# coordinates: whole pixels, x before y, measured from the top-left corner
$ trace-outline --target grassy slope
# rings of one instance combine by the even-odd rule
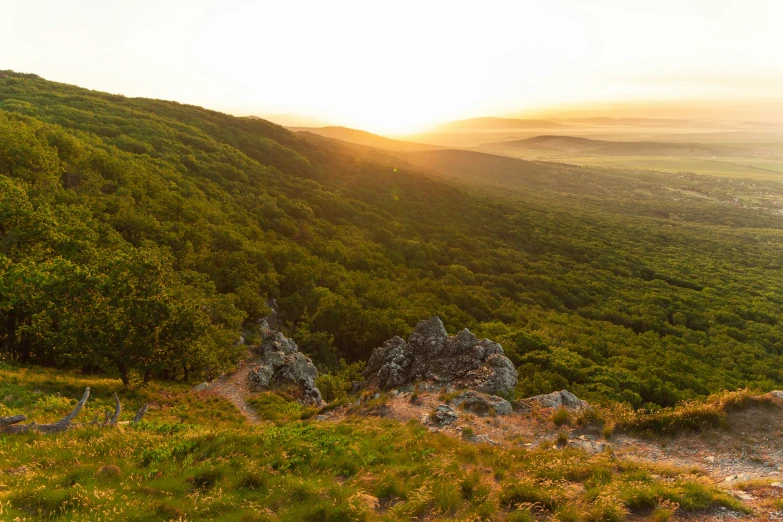
[[[531,513],[558,513],[561,520],[620,520],[628,512],[648,514],[662,501],[677,502],[685,511],[697,511],[720,505],[742,510],[738,502],[708,485],[698,474],[619,461],[609,452],[591,456],[578,450],[508,448],[470,444],[432,433],[416,422],[406,424],[363,417],[350,417],[338,424],[295,419],[284,402],[278,422],[247,426],[227,402],[191,395],[182,386],[160,385],[123,392],[118,381],[48,370],[3,367],[0,372],[5,413],[25,412],[37,421],[53,418],[69,410],[85,384],[94,390],[82,419],[109,405],[110,391],[120,391],[128,413],[143,400],[153,404],[143,425],[113,429],[85,428],[58,435],[0,436],[0,487],[0,517],[10,520],[166,520],[170,519],[323,521],[328,520],[532,520]]]

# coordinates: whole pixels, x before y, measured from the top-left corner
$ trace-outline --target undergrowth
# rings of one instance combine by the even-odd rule
[[[597,407],[590,413],[591,419],[604,423],[605,433],[610,435],[616,431],[623,431],[644,434],[671,435],[686,431],[697,431],[709,428],[725,428],[727,424],[727,415],[731,410],[753,405],[771,405],[770,401],[755,391],[743,389],[736,391],[726,391],[712,395],[705,401],[686,401],[672,408],[663,408],[655,411],[643,410],[634,410],[626,404],[616,403]]]
[[[86,427],[55,435],[0,435],[0,520],[112,520],[345,521],[436,519],[461,520],[619,520],[630,514],[656,511],[664,518],[663,508],[697,512],[719,505],[742,511],[739,502],[713,488],[699,475],[672,471],[663,480],[657,471],[638,463],[621,461],[608,452],[592,455],[570,448],[553,450],[481,445],[430,432],[416,420],[403,424],[396,421],[355,416],[336,423],[301,420],[312,410],[287,401],[283,394],[260,393],[253,402],[263,416],[276,421],[249,426],[225,399],[199,399],[182,386],[157,385],[126,391],[129,411],[140,399],[153,403],[144,423],[109,429]],[[9,399],[0,397],[9,413],[25,412],[40,419],[77,398],[86,384],[93,389],[94,408],[108,405],[111,391],[122,388],[118,381],[29,368],[22,370],[0,370],[0,380]],[[183,408],[193,408],[190,417],[182,417]]]

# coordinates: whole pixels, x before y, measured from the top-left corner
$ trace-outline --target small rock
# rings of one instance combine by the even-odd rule
[[[485,443],[493,445],[497,445],[498,443],[490,438],[488,435],[484,434],[473,435],[469,440],[472,442],[477,443]]]
[[[319,415],[315,416],[315,418],[316,421],[323,421],[328,420],[329,417],[326,415]]]
[[[740,474],[731,475],[726,477],[723,482],[726,482],[747,481],[752,479],[753,478],[749,475],[744,473],[740,473]]]
[[[193,387],[192,390],[195,392],[201,392],[205,390],[209,387],[209,383],[205,382],[203,382]]]
[[[746,492],[738,490],[733,490],[731,491],[730,491],[732,495],[741,500],[748,501],[755,500],[756,497]]]
[[[783,489],[783,482],[774,482],[769,485],[772,487]]]
[[[704,460],[709,463],[714,463],[715,459],[715,457],[713,456],[706,456]]]
[[[25,466],[19,466],[21,467],[14,468],[10,468],[5,470],[5,473],[9,475],[23,475],[28,473],[29,469]]]
[[[516,402],[517,409],[524,412],[532,411],[535,408],[565,408],[572,411],[581,411],[589,408],[589,404],[585,401],[581,400],[572,393],[566,390],[554,392],[525,399],[521,399]]]
[[[470,390],[466,390],[455,397],[449,403],[455,406],[458,406],[467,411],[480,416],[486,416],[492,413],[499,415],[506,415],[511,414],[513,410],[511,404],[506,400],[500,397]]]
[[[569,441],[568,446],[578,448],[583,450],[589,453],[599,453],[604,451],[607,446],[607,444],[603,442],[594,442],[583,440],[578,440],[576,441]]]
[[[446,405],[440,405],[436,407],[435,411],[431,417],[430,415],[430,421],[434,424],[441,426],[449,425],[458,420],[458,414],[450,407]]]

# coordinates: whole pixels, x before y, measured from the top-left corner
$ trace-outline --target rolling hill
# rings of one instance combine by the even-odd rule
[[[5,72],[0,77],[0,329],[3,357],[16,361],[110,373],[124,378],[186,380],[213,378],[243,356],[244,347],[234,344],[243,328],[267,314],[266,299],[276,298],[283,327],[323,371],[340,369],[340,358],[359,363],[387,338],[408,333],[420,319],[438,315],[452,334],[462,327],[500,341],[522,376],[516,394],[523,396],[567,388],[592,401],[620,401],[635,407],[657,407],[747,385],[768,390],[783,382],[780,242],[783,217],[736,203],[733,198],[758,198],[759,187],[662,176],[629,174],[460,151],[388,152],[291,131],[266,121],[241,118],[174,102],[123,97],[47,81],[34,75]]]
[[[722,145],[715,145],[692,143],[679,143],[624,141],[611,141],[591,139],[580,137],[553,135],[543,135],[530,138],[496,143],[489,143],[479,146],[482,150],[499,152],[526,151],[567,155],[642,156],[693,156],[698,157],[729,156],[737,156],[747,153],[747,149]]]

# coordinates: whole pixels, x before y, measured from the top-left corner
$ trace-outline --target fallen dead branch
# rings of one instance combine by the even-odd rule
[[[19,424],[27,419],[24,415],[18,415],[10,417],[0,417],[0,433],[10,433],[12,434],[34,432],[46,433],[57,433],[78,427],[90,425],[107,426],[113,426],[120,424],[119,419],[122,409],[121,403],[116,393],[114,393],[115,405],[115,410],[112,416],[107,412],[103,423],[98,423],[98,414],[90,424],[74,423],[73,420],[81,411],[89,398],[90,390],[88,386],[85,391],[81,399],[70,413],[55,423],[47,424],[38,424],[34,423],[24,424]],[[141,421],[148,409],[148,404],[144,404],[139,410],[134,417],[130,424],[135,424]]]

